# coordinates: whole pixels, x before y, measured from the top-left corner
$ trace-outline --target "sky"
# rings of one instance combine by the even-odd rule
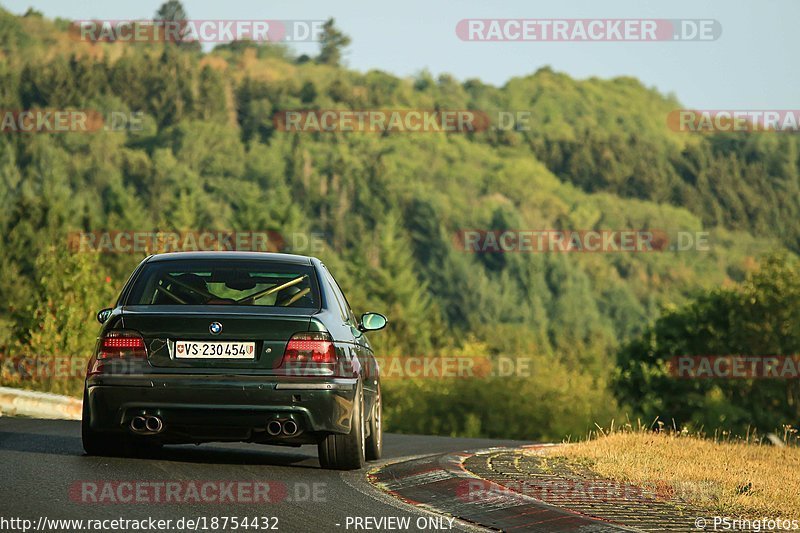
[[[512,0],[491,2],[484,0],[406,0],[402,2],[306,0],[183,0],[190,19],[261,20],[319,20],[335,17],[337,26],[353,40],[344,57],[347,67],[362,71],[378,69],[402,76],[412,76],[425,69],[436,75],[447,72],[462,81],[473,77],[501,87],[508,79],[529,74],[546,65],[577,78],[632,76],[665,94],[673,93],[684,106],[703,109],[763,110],[800,109],[800,70],[790,58],[790,51],[800,51],[800,1],[792,0],[659,0],[568,0],[564,1]],[[721,36],[714,41],[614,42],[472,42],[460,40],[455,29],[461,19],[577,19],[714,19],[722,28]],[[95,0],[0,0],[0,6],[20,15],[31,6],[48,16],[72,19],[139,19],[152,17],[163,0],[116,1]],[[300,53],[316,54],[318,47],[314,42],[294,45]]]

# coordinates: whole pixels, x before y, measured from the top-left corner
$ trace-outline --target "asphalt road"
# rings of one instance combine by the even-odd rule
[[[285,448],[252,444],[217,444],[167,447],[152,458],[114,458],[85,456],[81,447],[79,422],[42,420],[2,417],[0,425],[0,517],[30,519],[36,525],[41,516],[50,519],[170,519],[174,521],[169,531],[178,531],[176,520],[205,518],[206,522],[198,522],[198,531],[221,531],[221,523],[216,530],[209,521],[212,517],[278,517],[268,522],[280,531],[302,532],[418,530],[419,518],[431,520],[425,530],[437,530],[437,516],[415,508],[377,490],[366,481],[366,471],[344,472],[321,470],[316,457],[316,447]],[[392,461],[403,457],[522,444],[512,441],[387,434],[384,443],[384,460]],[[117,482],[146,482],[181,482],[179,496],[185,503],[166,502],[164,495],[154,496],[153,488],[142,498],[145,503],[114,503],[117,496],[132,497]],[[232,481],[246,488],[241,499],[249,499],[247,488],[258,482],[268,483],[271,495],[282,494],[277,502],[243,503],[235,493],[236,503],[213,501],[217,490],[225,493],[220,483]],[[187,497],[190,482],[201,484],[212,480],[214,489],[198,502],[196,498]],[[408,519],[411,526],[395,528],[400,523],[367,521],[367,517]],[[471,529],[455,522],[454,529],[444,520],[438,530],[461,531]],[[102,502],[96,503],[86,491],[87,486],[92,489]],[[9,524],[0,523],[0,530],[12,530]]]

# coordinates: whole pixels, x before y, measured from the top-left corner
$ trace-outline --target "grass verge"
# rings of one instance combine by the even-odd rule
[[[646,486],[667,487],[669,493],[720,516],[748,518],[777,518],[800,519],[800,447],[792,446],[781,448],[757,442],[716,441],[681,433],[641,431],[619,431],[611,433],[603,433],[586,441],[555,448],[550,454],[587,467],[601,476],[622,482]]]

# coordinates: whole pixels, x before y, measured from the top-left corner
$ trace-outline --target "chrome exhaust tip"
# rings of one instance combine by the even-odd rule
[[[280,434],[282,430],[282,426],[280,421],[276,420],[272,420],[267,423],[266,430],[268,434],[272,436],[276,436]]]
[[[298,427],[297,423],[292,420],[288,420],[283,423],[283,433],[287,436],[292,436],[298,433]]]
[[[160,433],[163,428],[163,423],[159,417],[155,416],[148,416],[145,421],[145,426],[148,431],[154,433]]]
[[[147,428],[147,423],[146,419],[142,416],[136,416],[131,420],[130,425],[130,429],[135,432],[144,432]]]

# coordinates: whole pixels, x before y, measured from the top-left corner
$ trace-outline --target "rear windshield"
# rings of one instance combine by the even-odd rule
[[[249,260],[169,260],[146,264],[131,290],[127,305],[233,305],[319,308],[319,294],[315,275],[312,266]]]

